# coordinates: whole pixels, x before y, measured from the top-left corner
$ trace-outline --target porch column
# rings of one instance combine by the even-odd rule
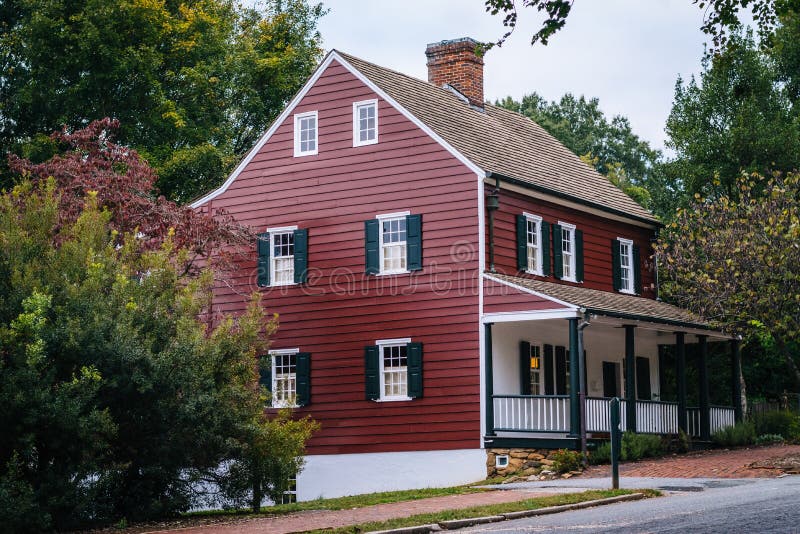
[[[635,357],[635,338],[634,336],[636,325],[625,325],[625,368],[626,372],[625,387],[626,411],[626,431],[636,432],[636,380]]]
[[[740,422],[743,418],[741,388],[741,364],[740,343],[740,339],[731,339],[731,362],[732,378],[731,382],[732,392],[732,401],[736,422]]]
[[[570,437],[579,437],[581,428],[580,421],[579,390],[580,387],[578,341],[578,318],[569,318],[569,360],[570,382],[569,388],[570,402]]]
[[[676,332],[676,371],[678,406],[677,408],[678,414],[678,428],[688,434],[687,407],[686,367],[685,356],[685,332]]]
[[[704,441],[709,441],[711,437],[710,424],[710,410],[708,370],[708,347],[707,340],[708,336],[704,335],[698,335],[699,348],[698,363],[698,370],[700,390],[699,402],[700,406],[700,438]]]
[[[486,436],[495,436],[494,425],[493,402],[493,379],[492,346],[492,329],[493,323],[487,323],[484,325],[485,333],[484,339],[485,343],[485,394],[486,392],[485,405]]]

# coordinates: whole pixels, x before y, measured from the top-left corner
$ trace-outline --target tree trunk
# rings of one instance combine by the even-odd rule
[[[253,513],[260,513],[261,509],[261,505],[263,500],[263,492],[262,481],[260,476],[254,476],[253,479],[252,495],[251,508]]]

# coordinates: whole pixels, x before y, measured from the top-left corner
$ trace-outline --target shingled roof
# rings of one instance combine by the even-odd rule
[[[336,53],[470,161],[485,171],[495,173],[585,203],[605,208],[658,224],[658,219],[580,159],[540,126],[525,116],[487,103],[483,111],[473,108],[452,91],[337,51]]]
[[[549,282],[533,279],[493,273],[492,277],[545,295],[581,308],[586,308],[589,312],[607,316],[634,319],[706,329],[711,328],[710,324],[697,315],[687,310],[659,301],[647,298]]]

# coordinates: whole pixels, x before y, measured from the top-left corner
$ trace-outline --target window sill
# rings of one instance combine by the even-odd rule
[[[581,283],[576,280],[578,279],[573,278],[561,278],[561,281],[573,283]]]
[[[524,272],[527,274],[537,276],[544,276],[542,272],[538,271],[525,270]]]
[[[389,276],[398,275],[409,274],[412,272],[408,270],[400,270],[398,271],[383,271],[375,274],[375,276]]]
[[[318,155],[318,151],[311,151],[307,152],[295,152],[294,155],[295,158],[300,157],[311,156]]]
[[[631,290],[625,290],[621,289],[617,291],[622,294],[632,295],[636,295],[636,292]]]
[[[297,286],[301,285],[301,284],[293,282],[289,283],[271,284],[270,285],[264,286],[258,286],[264,288],[287,287],[292,286]]]
[[[354,142],[353,147],[355,148],[364,146],[368,146],[378,144],[378,140],[376,139],[374,140],[367,141],[361,142]]]
[[[271,405],[266,408],[271,409],[277,410],[281,409],[294,409],[302,407],[300,405],[292,404],[281,404],[279,405]]]
[[[383,397],[385,398],[375,399],[374,402],[399,402],[415,400],[413,398],[409,397]]]

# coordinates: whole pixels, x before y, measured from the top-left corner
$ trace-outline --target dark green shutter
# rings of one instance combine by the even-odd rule
[[[365,347],[365,374],[366,396],[366,400],[376,400],[380,398],[379,362],[379,347],[374,345]]]
[[[553,262],[554,276],[560,280],[563,276],[563,251],[562,240],[563,236],[562,227],[557,224],[552,224],[553,244]]]
[[[544,363],[543,367],[544,377],[544,389],[545,395],[554,395],[553,370],[553,345],[544,345]]]
[[[518,270],[523,271],[528,268],[527,247],[527,218],[523,215],[519,214],[516,216],[517,260],[517,266]]]
[[[409,271],[422,270],[422,216],[420,215],[406,215],[407,267]]]
[[[258,256],[257,263],[257,285],[261,287],[269,286],[270,282],[270,237],[269,233],[261,233],[257,235],[257,252]]]
[[[613,289],[618,292],[621,288],[621,267],[620,248],[620,244],[618,240],[614,239],[611,244],[612,266]]]
[[[380,227],[380,221],[375,219],[365,221],[365,252],[366,274],[378,274],[380,270],[380,255],[379,251],[380,243],[379,237]]]
[[[562,346],[556,346],[555,349],[556,385],[556,395],[567,395],[567,356],[566,347]]]
[[[418,342],[411,342],[406,345],[407,365],[408,380],[407,383],[407,393],[410,398],[423,398],[423,350],[422,343]]]
[[[532,391],[531,387],[530,360],[530,354],[531,346],[529,342],[525,341],[520,341],[520,373],[521,395],[531,395]]]
[[[308,261],[308,229],[299,229],[293,231],[294,261],[294,283],[304,283],[307,281]]]
[[[258,363],[259,377],[259,384],[271,392],[272,388],[272,357],[267,355],[268,356],[261,356]]]
[[[311,353],[301,352],[296,355],[296,402],[298,406],[305,406],[310,404],[311,390],[310,380],[311,370],[310,359]]]
[[[542,255],[542,274],[545,276],[549,276],[551,272],[550,267],[551,263],[550,258],[550,224],[543,221],[540,224],[540,236]]]
[[[576,274],[576,282],[584,282],[584,255],[583,232],[580,230],[575,230],[575,242]]]
[[[641,264],[640,249],[637,245],[633,245],[632,249],[632,253],[634,285],[635,291],[638,295],[642,293]]]

